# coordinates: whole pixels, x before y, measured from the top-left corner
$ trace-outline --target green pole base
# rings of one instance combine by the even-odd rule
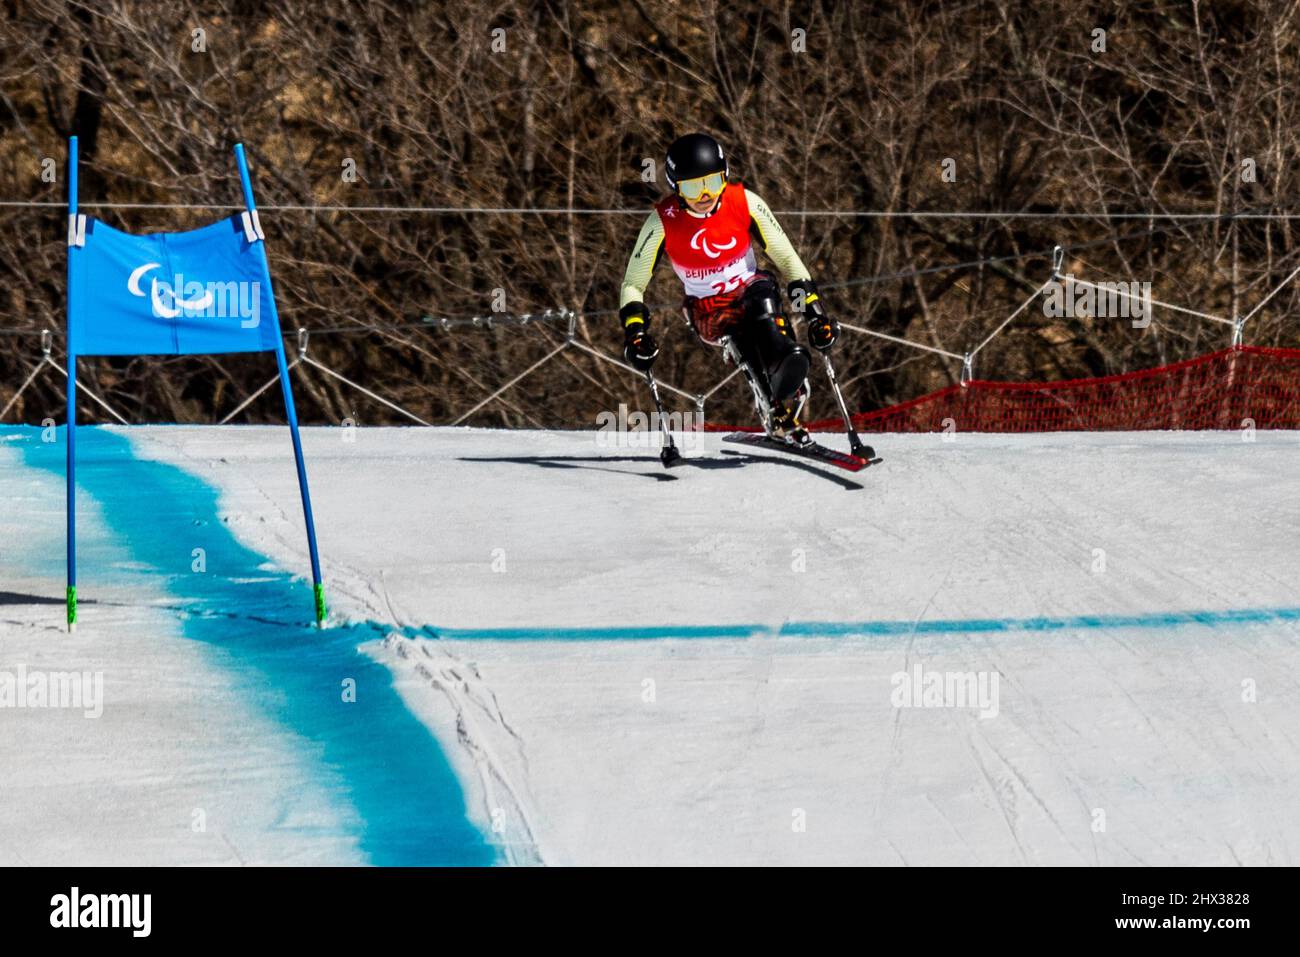
[[[70,633],[75,630],[77,615],[76,586],[69,585],[66,590],[67,619],[68,629]]]
[[[317,627],[323,628],[328,613],[323,584],[318,583],[314,585],[314,594],[316,621]]]

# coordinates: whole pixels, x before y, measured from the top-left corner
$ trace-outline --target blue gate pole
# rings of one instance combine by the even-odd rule
[[[272,322],[275,328],[275,351],[288,423],[290,428],[305,519],[312,571],[316,622],[318,627],[324,627],[327,610],[320,568],[314,522],[297,418],[284,351],[282,334],[263,240],[259,240],[253,245],[259,245],[264,280],[267,286]],[[236,143],[234,148],[240,175],[246,209],[250,215],[255,215],[256,211],[248,168],[242,143]]]
[[[66,522],[67,538],[66,551],[67,573],[66,599],[68,632],[75,631],[77,613],[76,590],[75,501],[76,351],[71,318],[74,281],[73,261],[81,253],[74,241],[78,208],[78,137],[70,137],[68,151],[68,206],[69,242],[67,256],[67,286],[66,293],[67,315],[66,460]]]

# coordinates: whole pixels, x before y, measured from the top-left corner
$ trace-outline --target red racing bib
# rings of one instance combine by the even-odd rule
[[[707,217],[696,217],[683,207],[675,195],[666,197],[654,206],[664,228],[664,249],[688,296],[703,298],[740,290],[756,272],[756,260],[752,247],[749,230],[751,218],[743,184],[733,183],[724,188],[717,209]]]

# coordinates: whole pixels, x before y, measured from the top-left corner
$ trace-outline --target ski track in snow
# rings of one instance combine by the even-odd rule
[[[332,614],[375,626],[363,652],[390,668],[405,703],[438,737],[466,791],[469,816],[507,863],[1290,864],[1300,830],[1297,665],[1300,621],[1180,621],[1165,614],[1295,608],[1294,482],[1300,443],[1292,433],[1214,434],[872,437],[885,461],[854,477],[864,487],[852,493],[811,473],[764,460],[723,468],[660,468],[656,449],[601,449],[592,434],[443,429],[306,429],[303,435]],[[163,427],[126,430],[138,455],[181,466],[222,491],[220,510],[243,543],[290,570],[307,566],[289,439],[284,429]],[[891,707],[891,676],[920,665],[928,671],[976,671],[999,676],[999,715],[983,720],[970,710]],[[752,637],[638,638],[637,629],[750,624],[761,626]],[[1062,621],[1046,630],[941,631],[933,622]],[[910,622],[900,629],[819,637],[807,622]],[[484,639],[513,629],[554,630],[588,640]],[[687,459],[723,458],[716,436],[705,436]],[[1257,682],[1258,702],[1242,702],[1242,681]],[[1105,572],[1093,572],[1097,548],[1105,549]],[[1148,615],[1146,625],[1101,620]]]

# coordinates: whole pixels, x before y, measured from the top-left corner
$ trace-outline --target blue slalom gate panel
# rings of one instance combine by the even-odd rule
[[[271,351],[275,355],[295,459],[311,565],[316,623],[323,628],[327,611],[301,439],[264,244],[243,145],[234,146],[246,211],[202,228],[185,232],[136,235],[125,233],[78,212],[78,147],[75,135],[69,139],[68,185],[66,482],[67,548],[67,621],[70,632],[77,622],[76,508],[76,368],[78,355],[197,354]]]
[[[274,351],[280,336],[274,315],[262,244],[255,234],[250,243],[240,214],[189,232],[140,235],[127,234],[89,216],[84,223],[84,243],[70,260],[69,337],[78,355],[200,354]]]

